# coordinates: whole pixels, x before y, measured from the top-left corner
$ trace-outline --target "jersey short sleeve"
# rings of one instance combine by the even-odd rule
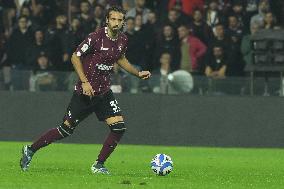
[[[92,49],[95,43],[96,39],[98,35],[99,34],[93,33],[92,33],[88,35],[84,40],[77,48],[75,52],[76,56],[80,57],[84,55],[89,53]]]

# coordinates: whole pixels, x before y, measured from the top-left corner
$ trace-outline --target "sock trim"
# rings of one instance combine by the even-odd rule
[[[58,127],[57,126],[57,130],[62,137],[64,137],[64,136],[60,131]]]

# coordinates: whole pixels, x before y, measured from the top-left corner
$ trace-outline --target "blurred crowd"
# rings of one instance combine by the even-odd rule
[[[261,29],[281,29],[283,25],[283,1],[279,0],[0,0],[0,69],[5,89],[22,89],[25,78],[19,71],[28,71],[32,74],[27,79],[30,90],[36,90],[39,83],[42,88],[64,90],[69,88],[76,79],[76,74],[65,74],[67,77],[58,77],[52,72],[57,71],[59,75],[64,72],[69,73],[73,69],[70,61],[70,57],[79,43],[90,33],[97,30],[105,25],[105,13],[107,8],[113,5],[122,6],[127,12],[125,25],[123,29],[129,40],[126,56],[130,62],[139,69],[149,70],[162,77],[179,70],[183,70],[193,75],[203,75],[216,79],[222,79],[228,76],[244,76],[244,65],[252,63],[250,36]],[[119,68],[115,67],[114,71],[116,79],[114,83],[118,83],[122,80]],[[64,87],[56,87],[56,82],[67,83]],[[17,78],[17,82],[13,82],[13,78]]]

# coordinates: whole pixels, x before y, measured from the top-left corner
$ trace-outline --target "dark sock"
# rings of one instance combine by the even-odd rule
[[[37,140],[31,145],[31,150],[35,152],[41,148],[46,146],[55,141],[64,138],[60,133],[59,134],[58,128],[55,128],[51,129],[45,133]]]
[[[121,138],[122,138],[123,134],[124,133],[118,133],[110,132],[104,143],[97,160],[99,164],[100,163],[103,164],[110,155],[113,152]]]

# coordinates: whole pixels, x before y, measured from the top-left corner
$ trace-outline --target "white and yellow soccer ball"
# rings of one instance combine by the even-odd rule
[[[155,174],[159,175],[160,176],[164,176],[169,174],[173,169],[173,162],[170,156],[165,154],[158,154],[156,155],[155,155],[151,162],[151,168]]]

